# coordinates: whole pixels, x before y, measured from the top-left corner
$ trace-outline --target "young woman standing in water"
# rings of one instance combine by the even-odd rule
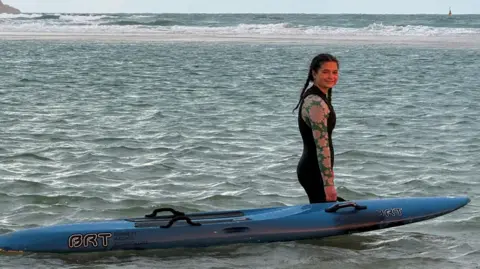
[[[332,97],[332,89],[336,84],[338,80],[339,61],[333,56],[329,54],[320,54],[313,58],[309,68],[308,77],[301,93],[299,102],[294,110],[299,108],[298,117],[299,130],[303,141],[303,152],[297,167],[297,175],[300,183],[307,193],[310,203],[332,202],[344,199],[338,198],[334,182],[334,174],[333,170],[334,162],[334,152],[332,140],[332,133],[336,123],[336,117],[335,112],[331,103]],[[312,87],[308,87],[311,83]]]

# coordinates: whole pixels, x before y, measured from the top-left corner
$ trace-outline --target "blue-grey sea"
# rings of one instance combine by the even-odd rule
[[[307,76],[309,62],[317,53],[328,52],[340,59],[340,81],[333,91],[333,104],[337,113],[337,126],[334,132],[336,186],[340,196],[347,199],[371,199],[389,197],[469,195],[473,202],[460,210],[432,220],[384,230],[316,240],[263,244],[235,245],[197,249],[61,255],[49,254],[0,255],[0,268],[299,268],[377,268],[480,268],[480,15],[325,15],[303,14],[31,14],[9,15],[1,14],[0,24],[0,233],[32,227],[70,222],[141,216],[158,207],[171,207],[190,212],[306,204],[308,200],[296,177],[296,166],[303,148],[293,108]]]

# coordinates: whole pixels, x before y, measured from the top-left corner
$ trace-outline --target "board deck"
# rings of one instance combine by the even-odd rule
[[[226,244],[243,243],[262,243],[320,238],[389,228],[427,220],[447,214],[466,205],[471,201],[468,197],[411,197],[402,198],[376,199],[267,208],[195,213],[185,213],[169,208],[160,208],[145,216],[101,221],[73,223],[26,229],[6,234],[0,236],[0,251],[9,252],[57,252],[61,253],[124,250],[133,250],[194,247],[203,247]]]

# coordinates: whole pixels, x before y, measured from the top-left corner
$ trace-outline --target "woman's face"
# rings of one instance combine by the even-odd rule
[[[338,66],[336,62],[332,61],[331,62],[327,62],[323,63],[319,70],[315,73],[313,70],[314,74],[313,72],[314,81],[315,85],[321,89],[326,89],[333,88],[336,84],[338,81]]]

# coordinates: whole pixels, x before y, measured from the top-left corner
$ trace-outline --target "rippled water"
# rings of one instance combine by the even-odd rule
[[[2,65],[0,72],[0,177],[0,233],[35,226],[67,222],[143,215],[156,207],[170,206],[187,211],[251,208],[308,203],[308,199],[297,181],[295,170],[302,146],[293,109],[306,76],[309,60],[318,52],[329,52],[339,57],[341,64],[341,77],[333,97],[338,119],[334,135],[336,158],[335,172],[339,195],[347,199],[442,195],[469,195],[473,200],[467,207],[438,219],[393,229],[322,240],[254,245],[237,245],[185,251],[173,250],[104,254],[0,256],[0,264],[13,268],[53,268],[152,268],[152,263],[167,268],[366,268],[477,268],[480,255],[479,172],[480,164],[480,105],[479,50],[357,45],[305,45],[213,43],[153,43],[143,42],[103,43],[99,42],[1,41],[0,46]]]

